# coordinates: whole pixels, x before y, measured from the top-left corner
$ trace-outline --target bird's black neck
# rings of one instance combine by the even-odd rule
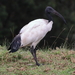
[[[45,11],[45,13],[47,17],[49,22],[52,21],[53,21],[52,16],[50,15],[51,14]]]

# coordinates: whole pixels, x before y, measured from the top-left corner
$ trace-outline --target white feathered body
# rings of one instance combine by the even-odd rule
[[[52,18],[50,14],[51,13],[52,13],[58,16],[66,23],[66,22],[63,16],[51,7],[49,6],[47,6],[45,10],[45,13],[48,18],[48,20],[44,19],[37,19],[30,22],[21,29],[18,35],[16,35],[11,43],[9,48],[7,49],[11,51],[8,52],[11,53],[12,51],[12,53],[17,51],[20,47],[30,46],[30,51],[32,55],[33,56],[37,66],[39,66],[40,65],[37,60],[36,52],[36,48],[35,48],[38,43],[42,40],[49,31],[51,31],[53,23]]]
[[[21,29],[19,33],[21,37],[21,47],[28,46],[34,46],[34,49],[38,43],[42,40],[47,33],[48,32],[52,29],[52,27],[53,21],[48,22],[48,20],[44,19],[37,19],[35,20],[34,20],[30,22]]]

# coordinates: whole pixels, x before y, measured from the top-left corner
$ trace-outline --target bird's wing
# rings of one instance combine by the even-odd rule
[[[26,26],[23,26],[19,33],[23,33],[28,27],[28,25],[24,25]]]
[[[48,31],[46,27],[46,23],[45,22],[41,20],[42,21],[39,21],[33,22],[27,25],[28,27],[25,28],[29,28],[25,30],[21,35],[21,46],[24,46],[29,45],[35,43],[37,44],[46,34]],[[39,23],[36,23],[37,22]]]
[[[44,20],[44,19],[37,19],[30,22],[22,28],[19,33],[27,32],[26,31],[31,30],[33,29],[36,28],[42,25],[42,21],[45,22],[44,24],[47,23],[47,20]],[[46,21],[46,22],[45,22]]]

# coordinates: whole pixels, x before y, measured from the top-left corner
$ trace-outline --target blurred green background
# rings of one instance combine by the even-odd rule
[[[5,41],[7,41],[11,42],[15,35],[17,35],[21,28],[25,25],[31,21],[35,19],[42,18],[48,19],[47,18],[45,15],[44,11],[47,6],[51,6],[52,7],[60,13],[62,14],[65,19],[67,23],[67,25],[64,24],[62,20],[58,17],[54,15],[52,15],[53,17],[54,22],[53,27],[51,31],[51,32],[48,33],[44,39],[40,42],[39,46],[45,46],[49,45],[53,47],[59,46],[66,41],[67,41],[69,45],[70,45],[74,44],[75,38],[75,24],[74,26],[75,22],[75,0],[0,0],[0,42],[1,46]]]

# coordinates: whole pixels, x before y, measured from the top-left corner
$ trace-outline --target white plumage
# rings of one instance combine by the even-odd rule
[[[8,50],[10,50],[10,52],[8,53],[15,52],[21,47],[30,46],[30,51],[33,56],[36,63],[36,65],[40,66],[38,65],[40,65],[37,60],[36,53],[36,45],[44,38],[47,33],[48,32],[52,29],[53,21],[51,16],[50,13],[52,13],[58,16],[66,23],[66,22],[63,16],[51,7],[50,6],[46,7],[45,11],[46,15],[48,18],[48,20],[44,19],[37,19],[30,22],[21,29],[18,35],[17,34],[11,43],[10,46]]]
[[[21,44],[22,48],[24,46],[31,45],[29,46],[34,46],[35,49],[36,46],[40,41],[47,33],[49,31],[53,28],[52,27],[53,22],[52,21],[48,22],[48,20],[42,19],[37,19],[35,20],[34,20],[29,23],[21,29],[19,33],[20,33],[21,37]]]

